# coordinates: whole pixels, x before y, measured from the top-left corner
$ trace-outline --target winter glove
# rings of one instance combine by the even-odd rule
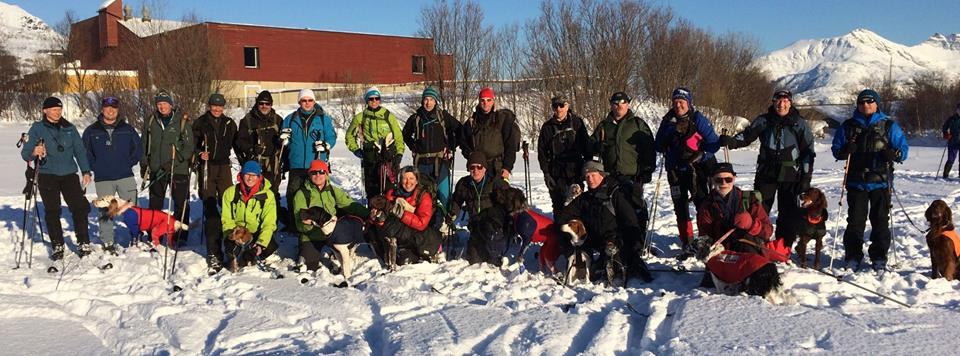
[[[730,148],[732,149],[736,142],[736,140],[732,137],[728,135],[720,135],[719,139],[720,145],[724,147]]]
[[[848,142],[838,151],[838,155],[841,156],[845,157],[856,151],[857,147],[857,146],[856,142]]]
[[[734,226],[742,230],[749,230],[752,226],[754,221],[750,214],[746,212],[740,212],[735,215],[734,222]]]
[[[353,154],[358,158],[363,159],[363,151],[358,149],[359,150],[353,151]]]
[[[415,207],[408,202],[407,200],[398,198],[396,201],[396,204],[402,206],[403,210],[404,211],[412,213],[415,211]]]
[[[885,159],[892,162],[900,162],[900,152],[901,151],[888,148],[882,151],[882,153]]]
[[[146,181],[149,180],[149,169],[147,165],[141,165],[140,170],[140,176],[142,181]]]
[[[281,143],[282,146],[286,146],[289,142],[292,133],[292,129],[288,128],[286,128],[281,130],[281,132],[279,136]]]

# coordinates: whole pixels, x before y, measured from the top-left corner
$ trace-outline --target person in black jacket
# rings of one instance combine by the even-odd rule
[[[573,184],[582,187],[582,177],[581,173],[584,162],[589,158],[589,137],[582,118],[572,112],[569,100],[562,96],[558,96],[551,99],[553,114],[541,127],[538,138],[537,154],[540,167],[544,174],[544,179],[550,195],[554,214],[558,214],[563,208],[567,192]]]
[[[509,243],[505,234],[506,223],[508,218],[508,212],[501,207],[494,204],[493,195],[495,190],[505,189],[510,186],[502,179],[489,174],[485,164],[488,160],[482,152],[477,151],[470,156],[467,162],[469,175],[461,178],[457,183],[451,199],[450,210],[447,221],[452,222],[458,217],[462,209],[466,209],[470,234],[467,252],[467,259],[471,264],[485,262],[500,265]]]
[[[796,239],[801,222],[799,218],[801,214],[795,198],[809,187],[812,175],[815,154],[812,145],[814,141],[811,131],[805,120],[796,109],[792,107],[792,92],[785,90],[777,90],[773,96],[773,103],[766,113],[760,115],[743,131],[733,136],[720,135],[720,144],[731,149],[745,147],[760,138],[760,147],[754,184],[754,190],[761,192],[765,212],[769,214],[775,198],[779,194],[775,237],[784,239],[785,246],[791,246]]]
[[[270,91],[264,90],[258,94],[255,104],[240,121],[234,143],[234,148],[239,162],[255,161],[259,163],[262,168],[262,176],[271,183],[270,187],[276,199],[277,217],[289,232],[296,231],[285,208],[281,207],[281,197],[279,193],[279,187],[283,178],[280,165],[283,157],[280,157],[281,149],[280,129],[283,119],[273,108],[273,99]]]
[[[948,151],[947,158],[943,168],[943,178],[945,179],[949,178],[949,172],[960,151],[960,103],[958,103],[954,114],[946,119],[942,126],[942,133],[943,137],[946,142]]]
[[[219,92],[211,95],[208,101],[208,111],[197,119],[193,124],[192,130],[195,144],[198,179],[205,220],[204,231],[206,237],[208,251],[221,251],[220,243],[222,236],[220,215],[218,207],[224,192],[228,188],[233,185],[233,175],[231,170],[230,151],[233,146],[237,128],[233,119],[224,115],[225,98]],[[208,265],[220,259],[211,254],[208,258]]]
[[[132,168],[139,163],[142,153],[141,138],[134,128],[119,117],[119,111],[120,101],[115,97],[106,97],[101,101],[102,113],[98,116],[97,121],[84,130],[82,137],[86,151],[87,158],[93,170],[96,192],[99,198],[111,197],[117,194],[123,200],[136,202],[138,192]],[[106,209],[101,209],[98,220],[99,224],[100,238],[103,245],[103,250],[113,254],[118,254],[114,238],[114,222],[106,215]]]
[[[626,267],[627,277],[636,276],[648,282],[653,280],[638,252],[643,246],[644,236],[636,214],[625,189],[606,173],[601,163],[594,161],[584,163],[583,174],[588,189],[576,198],[560,212],[556,221],[558,225],[566,224],[575,219],[580,220],[586,228],[587,236],[584,247],[601,253],[601,261],[591,265],[595,267],[603,267],[608,260],[620,262]],[[609,245],[617,246],[619,251],[608,249]]]
[[[486,87],[480,91],[476,110],[472,115],[463,125],[459,136],[462,153],[464,158],[469,158],[474,151],[483,152],[487,160],[486,167],[489,173],[508,181],[516,161],[516,153],[520,150],[521,136],[515,114],[509,109],[495,109],[495,95],[492,88]]]
[[[460,130],[460,123],[445,110],[439,107],[440,100],[439,95],[434,87],[428,87],[422,92],[421,107],[405,121],[402,131],[404,144],[412,151],[414,163],[421,177],[430,177],[430,183],[421,181],[421,184],[435,184],[438,198],[446,211],[451,193],[450,180],[450,167],[457,143],[457,134]]]

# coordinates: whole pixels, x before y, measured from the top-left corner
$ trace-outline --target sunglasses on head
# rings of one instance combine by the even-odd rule
[[[321,170],[317,171],[314,171],[310,172],[310,175],[325,175],[326,173],[325,171]]]
[[[371,97],[366,100],[368,101],[377,101],[377,102],[381,101],[381,98],[379,97]]]
[[[728,183],[727,184],[733,183],[734,179],[734,177],[716,177],[712,179],[715,183],[716,184]]]
[[[870,98],[865,98],[867,99],[863,99],[858,102],[860,104],[871,104],[876,102],[874,99]]]
[[[472,171],[479,170],[483,169],[485,167],[481,165],[472,165],[468,167],[468,170]]]

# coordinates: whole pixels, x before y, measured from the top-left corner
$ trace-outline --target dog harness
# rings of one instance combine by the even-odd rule
[[[154,244],[159,245],[161,236],[167,235],[167,244],[171,246],[173,233],[177,222],[175,218],[164,212],[156,210],[132,206],[122,212],[122,220],[127,226],[133,238],[136,238],[140,232],[149,232]]]
[[[772,262],[768,258],[762,255],[754,253],[738,252],[726,250],[711,258],[706,264],[710,272],[719,279],[727,283],[734,284],[742,283],[755,272],[765,265]]]
[[[955,256],[960,256],[960,235],[957,234],[956,230],[950,230],[944,231],[941,235],[942,237],[950,239],[953,243],[954,251]]]

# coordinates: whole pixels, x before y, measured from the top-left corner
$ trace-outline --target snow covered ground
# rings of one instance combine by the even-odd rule
[[[867,272],[845,278],[911,305],[908,309],[819,273],[783,265],[785,287],[796,303],[776,306],[754,297],[717,295],[697,288],[700,273],[656,272],[653,283],[631,282],[628,289],[612,289],[597,285],[566,288],[537,273],[531,250],[526,271],[469,265],[462,261],[404,266],[394,273],[384,273],[375,261],[364,258],[352,280],[355,288],[331,288],[340,278],[325,272],[304,286],[285,267],[294,262],[286,258],[279,266],[286,279],[273,279],[255,268],[206,277],[199,230],[192,232],[188,249],[180,253],[173,282],[162,280],[159,260],[135,247],[114,259],[97,252],[89,259],[66,258],[62,274],[47,274],[47,245],[36,245],[33,269],[8,270],[0,275],[0,339],[4,354],[235,354],[239,353],[406,354],[765,354],[836,353],[859,354],[953,354],[958,341],[960,297],[956,283],[929,279],[929,256],[922,234],[909,225],[898,206],[893,227],[897,271],[880,277]],[[922,213],[931,200],[942,198],[956,210],[960,199],[960,182],[935,180],[941,149],[937,147],[912,148],[907,164],[898,166],[897,183],[906,213],[923,226]],[[22,163],[13,145],[27,124],[0,125],[0,142],[12,144],[0,152],[0,161],[10,169],[0,180],[0,265],[14,267],[14,242],[23,231]],[[652,269],[668,271],[678,250],[675,221],[664,178],[652,242],[666,256],[647,260]],[[826,144],[821,142],[813,183],[827,193],[833,217],[840,191],[842,165],[832,160]],[[358,198],[362,193],[358,161],[339,143],[332,160],[334,182]],[[742,186],[751,186],[756,150],[747,149],[731,152]],[[532,200],[536,208],[549,212],[550,203],[536,159],[531,159]],[[280,235],[281,253],[288,258],[294,253],[295,237]],[[71,223],[63,219],[70,249],[74,249]],[[93,214],[88,217],[94,241],[99,242]],[[96,265],[110,260],[116,268],[101,272]],[[523,169],[517,168],[513,183],[523,185]],[[200,204],[193,200],[193,219],[200,218]],[[697,261],[684,263],[691,271],[703,268]],[[173,283],[184,289],[172,294]],[[458,177],[467,174],[458,166]]]

